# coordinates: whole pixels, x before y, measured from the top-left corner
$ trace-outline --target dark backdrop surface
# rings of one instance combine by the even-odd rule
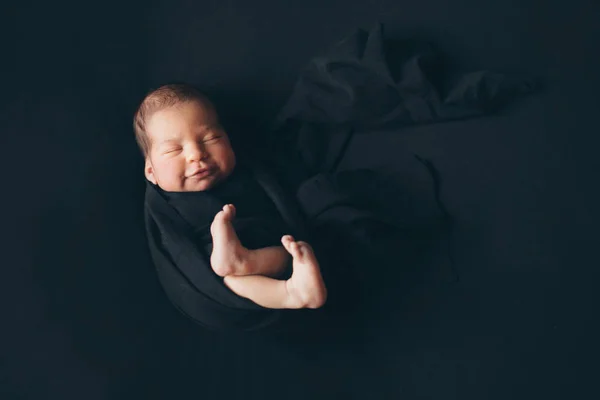
[[[0,397],[8,399],[161,399],[189,396],[205,398],[391,398],[476,399],[597,397],[598,325],[597,321],[598,239],[598,143],[600,6],[596,1],[400,1],[251,2],[229,1],[72,2],[2,5],[2,93],[0,97],[3,193],[0,365]],[[298,345],[253,337],[228,336],[205,332],[184,319],[168,304],[154,275],[146,249],[142,221],[142,161],[136,149],[131,128],[132,111],[147,89],[172,80],[187,80],[205,87],[238,129],[261,130],[289,94],[296,76],[307,61],[358,27],[369,28],[380,20],[390,36],[431,39],[457,67],[532,74],[544,79],[544,89],[497,114],[473,120],[420,126],[355,138],[342,165],[375,166],[394,163],[395,148],[411,150],[433,161],[442,178],[441,197],[456,222],[454,242],[460,281],[436,286],[426,304],[410,310],[390,301],[385,318],[370,321],[365,329],[346,332],[339,340]]]

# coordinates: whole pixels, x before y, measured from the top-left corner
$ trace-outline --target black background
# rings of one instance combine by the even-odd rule
[[[163,399],[186,395],[201,398],[345,398],[418,399],[597,398],[598,318],[598,172],[600,61],[600,4],[596,1],[473,0],[373,1],[178,1],[29,2],[2,5],[0,125],[1,132],[2,224],[0,399]],[[359,27],[369,28],[379,20],[391,36],[431,39],[457,67],[529,74],[544,79],[544,90],[493,116],[465,121],[421,126],[356,138],[347,159],[366,164],[394,161],[394,148],[410,149],[432,160],[443,178],[442,198],[456,221],[456,258],[461,281],[440,287],[426,307],[398,312],[398,318],[372,325],[365,336],[332,347],[315,343],[312,352],[261,338],[234,337],[203,332],[177,314],[165,298],[149,263],[142,224],[142,163],[132,135],[131,115],[146,90],[169,80],[189,81],[207,88],[219,106],[254,129],[269,121],[289,94],[296,76],[307,61]]]

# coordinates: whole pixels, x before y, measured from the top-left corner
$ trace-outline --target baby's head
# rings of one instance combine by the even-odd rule
[[[166,191],[176,192],[199,191],[207,190],[230,175],[236,165],[236,158],[227,134],[220,125],[216,111],[212,103],[194,87],[184,84],[170,84],[161,87],[151,92],[145,97],[134,116],[134,129],[137,141],[145,158],[144,172],[147,179]]]

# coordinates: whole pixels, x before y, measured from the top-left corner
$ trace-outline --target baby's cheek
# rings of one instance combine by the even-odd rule
[[[231,172],[235,166],[236,162],[236,158],[234,153],[232,149],[229,148],[223,155],[223,165],[226,172]]]
[[[164,166],[164,170],[166,175],[166,178],[170,180],[179,180],[180,178],[184,173],[178,163],[172,162],[166,162]]]

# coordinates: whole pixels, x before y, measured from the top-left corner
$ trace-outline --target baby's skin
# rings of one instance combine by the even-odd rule
[[[327,292],[320,270],[319,264],[312,248],[308,243],[296,240],[290,235],[283,236],[281,240],[283,247],[276,246],[253,250],[246,249],[241,243],[231,223],[236,211],[233,205],[227,204],[215,217],[211,226],[211,232],[213,240],[213,249],[210,261],[215,274],[224,277],[224,283],[233,291],[243,297],[249,298],[258,304],[268,308],[318,308],[326,304]],[[272,278],[281,274],[289,262],[290,254],[293,258],[293,275],[285,281]]]

